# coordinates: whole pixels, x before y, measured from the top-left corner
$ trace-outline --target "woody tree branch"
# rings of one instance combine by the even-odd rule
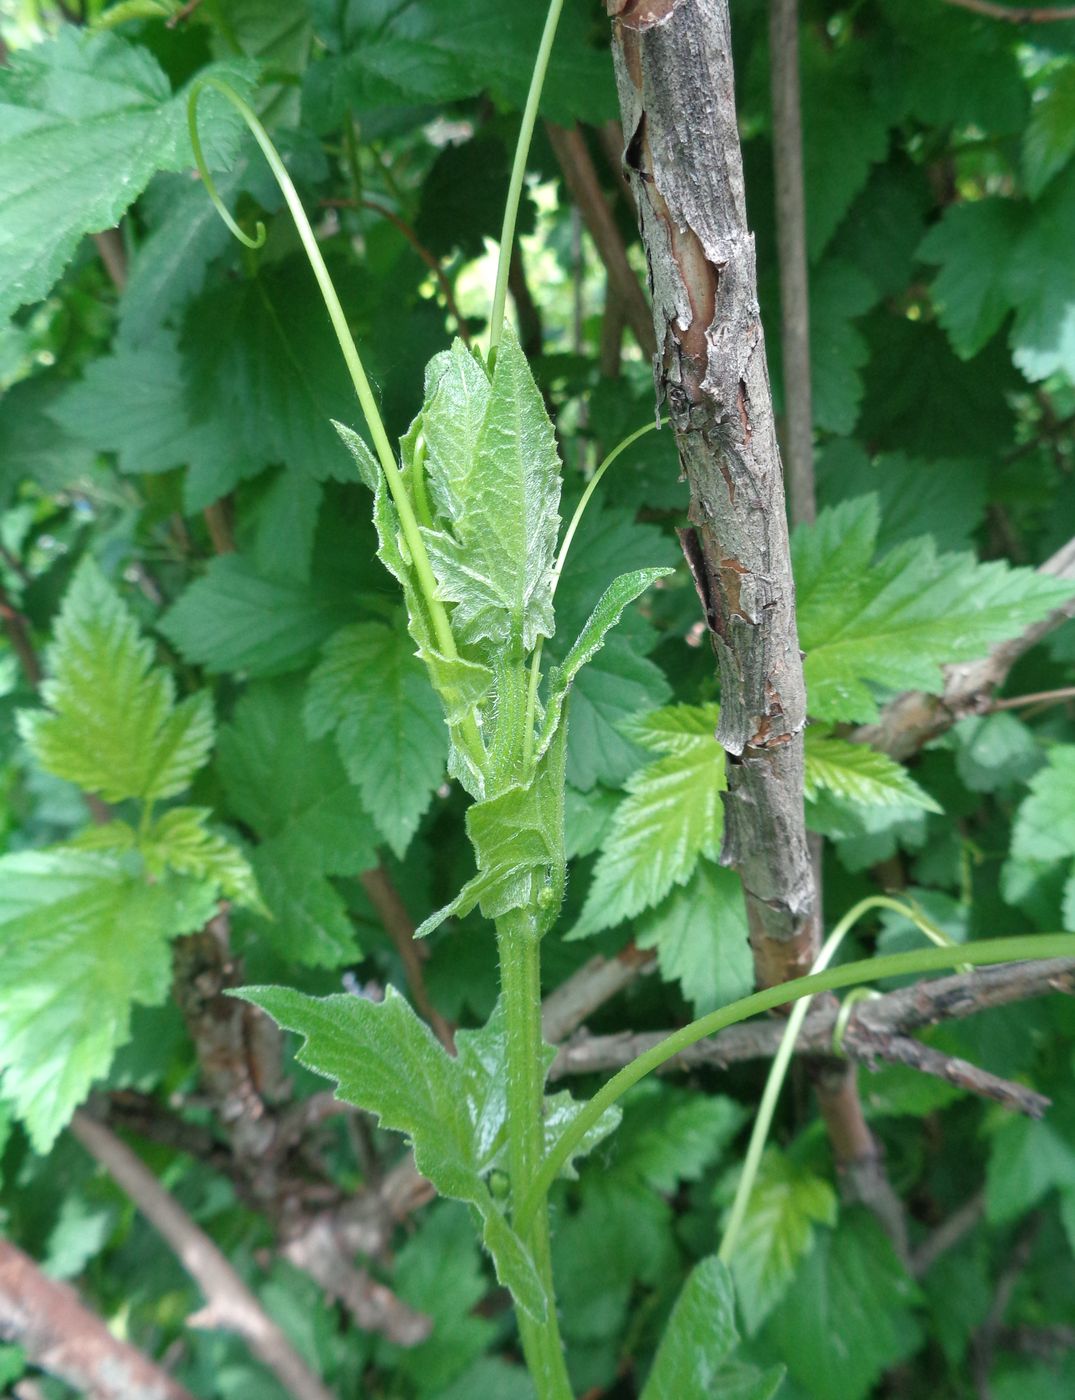
[[[0,1239],[0,1340],[20,1346],[32,1364],[62,1380],[90,1400],[194,1400],[187,1390],[148,1358],[113,1335],[103,1321],[83,1305],[73,1289],[46,1276],[28,1256],[6,1240]]]

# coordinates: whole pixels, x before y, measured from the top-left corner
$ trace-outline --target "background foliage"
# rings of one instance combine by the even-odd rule
[[[0,78],[0,311],[0,578],[7,631],[0,639],[0,1087],[0,1221],[5,1232],[201,1394],[231,1400],[281,1393],[236,1338],[183,1326],[201,1300],[163,1243],[62,1129],[91,1087],[130,1121],[138,1151],[228,1254],[334,1392],[413,1400],[526,1396],[506,1304],[457,1204],[417,1210],[370,1265],[402,1300],[435,1321],[433,1337],[409,1349],[357,1331],[314,1282],[271,1249],[279,1217],[254,1190],[230,1125],[214,1110],[173,985],[173,951],[227,900],[230,945],[247,981],[371,995],[413,984],[363,873],[388,874],[415,924],[453,897],[472,871],[436,708],[375,551],[367,494],[329,420],[355,421],[351,392],[288,218],[250,142],[210,93],[204,101],[208,156],[244,228],[264,218],[270,237],[256,254],[231,241],[190,170],[184,90],[210,68],[254,97],[317,224],[392,436],[401,436],[421,399],[422,367],[453,333],[481,331],[510,157],[542,17],[530,2],[470,0],[209,0],[169,27],[170,0],[91,8],[89,25],[27,3],[0,10],[8,53]],[[939,690],[942,664],[979,655],[1067,595],[1030,571],[1071,536],[1075,511],[1075,22],[1015,27],[936,0],[809,0],[801,36],[820,521],[796,533],[795,558],[811,714],[808,813],[826,842],[825,904],[837,913],[876,887],[903,889],[955,938],[1075,926],[1075,725],[1070,700],[965,718],[905,769],[840,737],[899,689]],[[899,1068],[863,1077],[863,1095],[917,1243],[980,1192],[981,1221],[916,1279],[861,1206],[840,1205],[824,1135],[801,1094],[784,1107],[734,1269],[749,1360],[788,1368],[784,1397],[1059,1397],[1075,1391],[1070,1302],[1075,1293],[1075,1013],[1054,997],[932,1032],[933,1043],[1047,1092],[1056,1105],[1043,1123],[1013,1117]],[[572,872],[562,930],[545,943],[549,989],[597,952],[654,948],[659,969],[590,1019],[593,1031],[667,1027],[746,992],[752,979],[738,879],[718,866],[724,758],[711,740],[718,694],[693,588],[681,565],[608,642],[575,687],[567,759]],[[628,1100],[622,1126],[557,1195],[554,1252],[572,1375],[579,1393],[632,1396],[691,1264],[712,1251],[760,1067],[647,1083]],[[653,415],[651,370],[605,291],[605,275],[539,127],[514,286],[517,325],[558,430],[570,506],[604,450]],[[615,467],[581,532],[556,598],[562,637],[575,636],[600,591],[622,570],[676,564],[686,501],[669,435],[647,434]],[[551,122],[580,122],[634,266],[645,265],[602,135],[618,112],[600,9],[568,3],[542,107]],[[765,5],[732,0],[741,128],[774,390],[781,398]],[[436,1014],[466,1029],[485,1023],[498,994],[491,934],[477,913],[432,935],[421,974]],[[400,1149],[394,1135],[336,1118],[313,1129],[285,1190],[301,1203],[372,1189]],[[1006,685],[1013,697],[1075,684],[1075,622],[1022,659]],[[320,1082],[289,1058],[285,1082],[265,1089],[282,1111],[318,1092]],[[910,926],[886,915],[862,943],[901,947]],[[0,1348],[0,1386],[23,1375],[18,1348]],[[121,237],[101,247],[85,235],[121,221]]]

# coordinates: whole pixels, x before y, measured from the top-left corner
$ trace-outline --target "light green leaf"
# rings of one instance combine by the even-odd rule
[[[316,738],[333,732],[343,762],[377,828],[401,858],[444,773],[447,738],[437,698],[405,632],[377,623],[358,624],[335,634],[325,646],[320,663],[311,676],[305,706],[307,731]]]
[[[413,1143],[416,1165],[442,1195],[471,1203],[482,1216],[485,1240],[500,1278],[527,1312],[540,1319],[549,1306],[532,1261],[493,1199],[484,1178],[501,1154],[506,1113],[503,1021],[499,1011],[482,1030],[459,1034],[457,1058],[449,1055],[391,985],[380,1005],[355,996],[310,997],[282,988],[248,988],[239,994],[266,1010],[282,1026],[305,1036],[299,1062],[338,1083],[338,1096],[378,1116],[382,1126],[405,1133]],[[570,1111],[562,1095],[556,1095],[546,1126],[547,1141],[552,1142],[581,1105]],[[609,1116],[593,1143],[615,1126],[619,1113]]]
[[[430,486],[446,503],[454,501],[460,513],[440,519],[438,529],[423,531],[442,598],[455,605],[452,613],[453,629],[463,642],[511,642],[530,651],[539,636],[553,635],[551,572],[557,540],[560,470],[554,435],[541,395],[517,340],[509,332],[499,348],[485,413],[469,461],[456,459],[450,465],[430,455],[428,466]],[[470,450],[465,432],[450,443],[437,439],[445,452]]]
[[[731,1269],[746,1330],[752,1336],[786,1292],[800,1263],[814,1243],[814,1222],[831,1226],[836,1223],[837,1203],[835,1194],[828,1182],[799,1166],[777,1149],[770,1147],[763,1158],[731,1263]]]
[[[0,955],[5,973],[0,981],[0,1065],[4,1092],[24,1121],[37,1151],[46,1151],[96,1079],[107,1071],[116,1050],[128,1040],[131,1006],[162,1004],[171,986],[170,938],[201,926],[215,910],[215,888],[174,877],[147,881],[130,857],[59,848],[49,851],[17,853],[0,858]]]
[[[495,797],[473,803],[466,815],[467,832],[475,852],[478,873],[451,903],[426,920],[416,932],[416,937],[425,937],[449,917],[462,917],[479,904],[484,917],[493,919],[532,903],[535,882],[544,928],[551,926],[562,902],[566,859],[564,853],[564,788],[565,732],[562,726],[536,767],[529,783],[513,785]]]
[[[1075,153],[1075,63],[1068,62],[1058,70],[1042,95],[1034,103],[1023,137],[1023,167],[1026,186],[1032,198],[1039,196],[1053,176],[1064,167]]]
[[[754,973],[744,899],[739,875],[702,858],[685,886],[673,889],[655,909],[638,919],[635,942],[640,949],[656,948],[661,976],[667,981],[679,981],[684,997],[691,1002],[697,1017],[748,994],[754,987]]]
[[[149,801],[174,796],[188,787],[195,772],[205,764],[213,742],[213,717],[210,699],[205,691],[176,704],[172,673],[153,665],[153,644],[140,637],[137,622],[89,558],[78,567],[64,601],[47,658],[47,677],[40,690],[48,709],[20,715],[20,732],[43,768],[110,802],[133,798]]]
[[[943,688],[942,664],[982,657],[991,645],[1015,634],[1053,609],[1073,592],[1073,584],[999,562],[980,563],[968,554],[938,555],[931,537],[908,541],[874,559],[880,512],[876,496],[865,496],[822,512],[815,525],[798,527],[793,540],[800,642],[804,650],[809,711],[814,717],[834,721],[870,721],[879,713],[870,684],[900,689],[920,689],[938,695]]]
[[[265,913],[251,865],[236,845],[208,827],[214,813],[208,808],[175,807],[162,814],[137,841],[149,874],[159,879],[168,871],[189,877],[216,890],[220,896]]]
[[[83,235],[113,227],[158,169],[182,170],[193,163],[186,131],[184,97],[173,98],[165,74],[148,50],[130,45],[113,34],[89,33],[64,24],[54,39],[15,51],[0,75],[0,185],[5,193],[5,221],[0,243],[0,318],[5,318],[19,306],[43,298],[63,271]],[[200,114],[203,139],[214,164],[233,152],[238,119],[221,98],[207,95]],[[249,92],[251,69],[234,63],[223,68],[230,82]]]
[[[621,575],[606,590],[563,662],[551,671],[545,717],[538,753],[543,752],[560,722],[566,700],[576,676],[601,648],[607,633],[618,622],[626,607],[642,594],[656,579],[667,576],[674,571],[665,567],[639,570]]]
[[[723,1400],[768,1400],[778,1391],[784,1371],[779,1367],[764,1373],[734,1360],[739,1341],[735,1325],[734,1291],[727,1269],[714,1255],[696,1264],[683,1287],[671,1315],[642,1394],[642,1400],[684,1400],[688,1397],[719,1397]]]
[[[354,602],[348,590],[322,579],[318,587],[266,577],[248,560],[238,554],[213,558],[205,574],[190,584],[161,620],[160,629],[189,663],[203,665],[209,672],[244,672],[252,676],[275,676],[302,667],[330,635],[354,616]]]
[[[615,633],[608,637],[602,649],[578,675],[573,686],[568,741],[568,777],[573,786],[587,792],[597,783],[620,786],[645,758],[644,752],[622,732],[622,724],[636,715],[666,703],[671,697],[671,688],[662,670],[646,656],[639,654],[631,639]]]
[[[291,961],[332,968],[353,960],[357,951],[353,928],[343,902],[326,877],[354,876],[376,864],[376,839],[368,816],[329,739],[308,740],[303,726],[303,683],[297,679],[252,685],[237,706],[231,723],[220,731],[219,770],[232,813],[261,839],[251,858],[259,888],[273,918],[262,925],[263,936]]]
[[[958,355],[965,360],[977,354],[999,328],[1012,305],[1009,289],[1009,265],[1019,236],[1026,225],[1026,207],[1013,200],[997,197],[950,205],[939,222],[929,232],[917,251],[924,261],[941,266],[931,288],[931,297],[939,319]]]
[[[675,885],[686,884],[702,855],[716,860],[724,825],[720,794],[726,787],[724,753],[713,737],[718,715],[716,706],[671,706],[624,727],[631,739],[666,755],[635,772],[626,784],[627,795],[619,807],[603,844],[581,917],[569,937],[583,937],[616,924],[658,903]]]
[[[468,348],[457,338],[451,349],[435,356],[426,369],[421,428],[428,456],[428,483],[434,509],[445,520],[455,520],[463,514],[475,469],[480,435],[487,414],[492,390],[488,375]]]
[[[806,731],[804,795],[807,801],[813,801],[821,790],[829,791],[837,797],[864,806],[892,806],[910,803],[936,813],[943,811],[935,800],[916,783],[902,766],[885,754],[866,745],[836,738],[823,730],[812,727]]]
[[[1013,828],[1011,852],[1014,857],[1030,860],[1055,861],[1075,857],[1075,743],[1054,746],[1048,752],[1046,765],[1029,782],[1029,793],[1019,808]]]
[[[919,1301],[920,1295],[874,1218],[861,1209],[844,1212],[837,1231],[822,1230],[767,1325],[764,1335],[786,1360],[791,1377],[815,1400],[864,1400],[886,1369],[917,1350],[923,1340],[921,1330],[909,1309]]]

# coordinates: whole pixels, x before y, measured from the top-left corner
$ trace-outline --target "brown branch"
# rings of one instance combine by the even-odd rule
[[[116,289],[121,292],[125,289],[128,275],[126,251],[120,229],[116,226],[93,235],[103,266]]]
[[[987,708],[989,713],[1035,706],[1047,706],[1052,704],[1065,702],[1075,699],[1075,685],[1056,689],[1032,693],[1020,696],[994,700],[990,702]]]
[[[544,330],[541,314],[530,289],[520,248],[517,241],[512,248],[509,261],[508,283],[518,320],[520,344],[529,360],[541,355],[544,343]]]
[[[1014,7],[988,0],[946,0],[946,3],[986,17],[1016,24],[1030,23],[1034,24],[1075,19],[1075,7],[1021,6]]]
[[[0,1238],[0,1340],[20,1345],[30,1362],[63,1381],[91,1400],[194,1400],[189,1391],[143,1354],[113,1335],[102,1319],[86,1308],[73,1289],[46,1276],[29,1257],[6,1240]]]
[[[236,549],[232,525],[232,500],[230,496],[226,496],[206,507],[203,511],[203,516],[215,554],[220,555],[234,553]]]
[[[28,619],[14,604],[5,588],[0,583],[0,614],[12,648],[31,688],[37,690],[43,677],[43,671],[32,640]]]
[[[392,224],[436,277],[449,312],[455,318],[458,336],[469,346],[470,342],[469,328],[458,307],[451,281],[436,256],[424,245],[411,225],[393,211],[376,201],[369,199],[335,198],[321,200],[321,206],[327,208],[361,208],[377,214]]]
[[[871,1065],[879,1058],[905,1064],[1037,1117],[1044,1105],[1040,1095],[916,1043],[911,1053],[904,1044],[911,1032],[949,1020],[963,1019],[987,1010],[1049,994],[1075,992],[1075,959],[1055,959],[984,969],[916,984],[855,1005],[842,1039],[843,1050],[851,1059]],[[723,1067],[775,1055],[785,1028],[780,1019],[766,1019],[736,1025],[694,1045],[668,1063],[667,1068]],[[668,1031],[635,1034],[628,1032],[604,1036],[582,1034],[562,1045],[550,1072],[551,1077],[618,1069],[658,1043]],[[810,1010],[796,1043],[796,1053],[829,1056],[840,1007],[832,1000]]]
[[[985,1212],[985,1192],[980,1190],[938,1226],[912,1254],[911,1271],[915,1278],[923,1278],[942,1255],[955,1246],[978,1225]]]
[[[1075,616],[1074,596],[1018,636],[995,646],[983,660],[945,667],[945,688],[942,696],[933,696],[920,691],[903,693],[886,705],[876,723],[859,727],[850,737],[857,741],[871,744],[899,760],[909,758],[925,744],[963,718],[989,711],[992,692],[1004,682],[1015,663],[1033,646],[1051,632]],[[1038,568],[1040,574],[1075,581],[1075,542],[1073,538]]]
[[[547,121],[546,130],[572,199],[578,208],[605,268],[608,280],[621,302],[626,320],[645,355],[651,358],[656,352],[653,320],[640,282],[628,259],[626,247],[608,204],[583,134],[578,127],[566,128]]]
[[[542,1009],[542,1028],[545,1039],[552,1045],[562,1041],[594,1011],[629,985],[642,973],[653,969],[656,954],[651,951],[638,949],[632,942],[613,958],[608,959],[598,956],[592,958],[545,998]]]
[[[125,1192],[172,1249],[182,1266],[202,1291],[207,1305],[189,1320],[194,1325],[230,1331],[240,1335],[295,1400],[333,1400],[332,1394],[309,1368],[278,1325],[269,1317],[254,1294],[216,1245],[185,1212],[138,1157],[104,1125],[79,1110],[72,1121],[71,1132]]]
[[[415,940],[415,925],[399,893],[383,864],[362,873],[360,877],[362,885],[391,939],[401,959],[407,984],[416,1007],[449,1052],[454,1053],[454,1040],[452,1027],[431,1002],[425,982],[422,964],[429,952]]]
[[[799,63],[799,29],[798,0],[770,0],[770,37],[775,205],[781,304],[781,336],[785,409],[785,464],[792,523],[813,522],[817,516],[814,470],[808,283]]]

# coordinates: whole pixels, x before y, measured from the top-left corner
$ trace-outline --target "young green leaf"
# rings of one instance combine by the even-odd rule
[[[713,1255],[696,1264],[684,1285],[670,1317],[642,1395],[642,1400],[683,1400],[687,1397],[718,1396],[732,1400],[770,1400],[781,1384],[783,1368],[775,1368],[764,1373],[734,1360],[739,1341],[735,1323],[734,1290],[726,1267]]]
[[[836,738],[823,730],[812,727],[806,731],[804,796],[808,802],[814,800],[820,791],[825,790],[840,798],[862,806],[886,806],[912,804],[936,813],[942,810],[932,797],[919,786],[899,763],[867,745]]]
[[[479,872],[450,904],[426,919],[415,935],[424,938],[449,917],[463,917],[479,903],[484,916],[493,919],[530,904],[535,894],[533,887],[537,880],[544,899],[542,907],[546,926],[551,926],[562,900],[566,859],[564,853],[564,790],[565,732],[562,725],[527,782],[512,785],[497,796],[474,803],[466,813],[467,832],[474,849]]]
[[[447,738],[438,701],[430,687],[425,668],[414,655],[414,647],[403,631],[377,623],[364,623],[341,630],[326,643],[320,663],[311,676],[304,711],[307,730],[314,739],[333,732],[341,758],[379,832],[401,858],[443,775],[447,752]]]
[[[170,871],[216,889],[219,896],[263,913],[267,912],[261,900],[251,865],[237,847],[209,826],[213,813],[209,808],[177,807],[165,812],[136,840],[148,872],[153,878],[161,878]]]
[[[835,1225],[838,1202],[829,1183],[798,1165],[776,1148],[769,1148],[763,1158],[731,1262],[736,1295],[748,1335],[753,1335],[786,1292],[800,1263],[814,1243],[814,1224]]]
[[[451,459],[450,465],[431,453],[428,464],[430,487],[445,503],[456,502],[458,512],[423,533],[443,599],[453,604],[453,629],[463,642],[496,642],[530,651],[539,636],[553,635],[552,571],[559,521],[560,468],[552,426],[527,361],[513,334],[509,333],[500,346],[483,418],[468,460]],[[437,432],[438,452],[470,451],[466,430],[450,443]],[[470,392],[469,383],[453,378],[460,394]]]
[[[20,305],[42,299],[60,275],[83,235],[113,227],[158,169],[183,170],[191,164],[183,97],[173,98],[165,75],[150,52],[114,36],[61,25],[55,38],[14,52],[0,75],[0,101],[6,114],[0,146],[0,186],[5,192],[7,210],[0,262],[0,318],[6,319]],[[203,120],[204,137],[215,160],[232,155],[237,128],[235,115],[217,99],[208,105]],[[239,90],[249,91],[251,66],[232,62],[220,69]]]
[[[0,982],[0,1065],[4,1094],[12,1100],[38,1151],[46,1152],[95,1079],[106,1072],[116,1050],[127,1040],[132,1005],[160,1005],[171,985],[170,938],[201,926],[216,909],[216,885],[170,876],[147,881],[132,858],[103,851],[55,850],[17,853],[0,858],[0,954],[5,972]]]
[[[698,1017],[748,994],[753,989],[754,975],[742,887],[738,874],[702,857],[685,886],[674,888],[658,906],[640,917],[636,926],[636,944],[641,949],[656,948],[661,976],[667,981],[677,981]]]
[[[138,623],[89,558],[80,563],[64,600],[47,657],[47,675],[41,695],[49,709],[22,713],[19,731],[43,768],[110,802],[134,798],[149,802],[177,795],[188,787],[195,772],[206,763],[213,741],[213,714],[208,694],[203,692],[176,704],[172,673],[153,665],[153,644],[139,635]]]
[[[559,725],[567,697],[577,675],[602,647],[606,635],[619,620],[625,608],[645,591],[657,579],[673,573],[672,569],[657,568],[639,570],[622,575],[609,586],[598,602],[585,626],[562,663],[554,668],[550,675],[545,718],[537,753],[542,753]]]
[[[804,664],[811,715],[831,721],[871,721],[879,712],[870,685],[940,693],[943,686],[942,664],[984,656],[990,645],[1011,636],[1047,614],[1073,592],[1073,584],[1026,569],[1013,569],[1002,562],[979,563],[967,554],[938,555],[930,537],[909,541],[874,559],[880,512],[876,496],[866,496],[823,511],[815,525],[798,527],[793,541],[800,641],[807,657]]]
[[[726,786],[724,753],[713,737],[718,715],[716,706],[676,706],[655,712],[624,726],[627,735],[647,748],[666,754],[633,774],[626,784],[627,796],[620,805],[604,841],[581,917],[569,936],[577,939],[612,926],[658,903],[676,885],[686,884],[702,855],[717,859],[724,822],[720,795]]]

